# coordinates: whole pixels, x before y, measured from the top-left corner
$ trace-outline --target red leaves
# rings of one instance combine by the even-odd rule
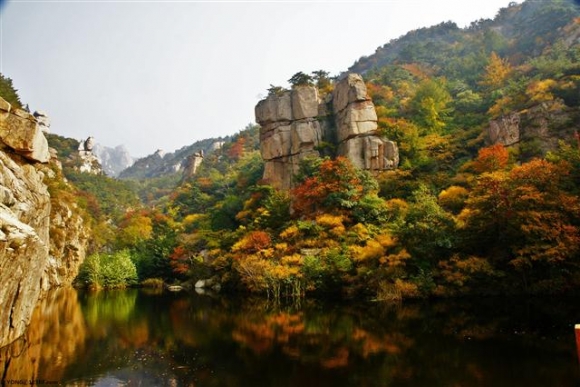
[[[507,165],[509,158],[509,154],[507,150],[502,144],[497,144],[492,146],[480,149],[478,153],[478,157],[474,162],[474,167],[476,171],[480,173],[497,171],[498,170],[504,169]]]

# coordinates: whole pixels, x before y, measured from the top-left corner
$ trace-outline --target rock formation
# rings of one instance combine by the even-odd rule
[[[34,111],[33,115],[37,121],[38,126],[43,133],[50,133],[50,128],[51,124],[50,119],[46,113],[42,111]]]
[[[312,156],[317,157],[321,155],[319,150],[322,145],[333,144],[337,150],[335,156],[343,156],[349,158],[354,165],[362,169],[373,170],[395,169],[398,165],[398,149],[396,144],[377,135],[377,115],[361,75],[350,74],[337,84],[333,92],[323,102],[319,97],[317,89],[313,86],[298,86],[289,91],[273,94],[258,103],[255,110],[256,121],[261,125],[260,138],[262,156],[265,161],[264,179],[277,188],[288,189],[293,186],[293,177],[299,168],[300,160]]]
[[[183,168],[182,180],[186,180],[192,177],[196,174],[197,170],[202,163],[204,158],[204,154],[203,150],[201,150],[187,157],[185,162]]]
[[[26,158],[30,160],[45,163],[49,161],[50,157],[47,141],[35,118],[29,113],[20,109],[12,109],[11,105],[6,101],[0,98],[0,138],[5,145]]]
[[[79,158],[81,163],[78,169],[81,172],[95,174],[99,174],[103,173],[98,157],[93,153],[93,149],[95,145],[95,140],[93,136],[89,136],[85,141],[80,140],[78,151]]]
[[[573,125],[570,125],[571,117],[562,101],[556,100],[539,104],[523,111],[513,112],[498,118],[490,121],[489,126],[485,128],[486,142],[492,145],[497,144],[501,144],[505,146],[518,146],[533,143],[539,153],[544,154],[548,151],[557,149],[559,139],[566,138],[570,138],[573,134]]]
[[[50,158],[46,140],[33,116],[21,110],[14,109],[0,97],[0,284],[0,347],[12,342],[24,332],[37,302],[44,292],[50,288],[71,282],[76,275],[80,263],[84,258],[87,232],[78,210],[73,203],[59,200],[59,188],[53,188],[49,194],[48,185],[59,187],[65,184],[54,167],[46,164]],[[61,239],[52,238],[58,228]]]

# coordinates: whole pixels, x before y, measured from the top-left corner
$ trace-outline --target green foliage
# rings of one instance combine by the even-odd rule
[[[432,267],[436,260],[447,256],[455,244],[454,236],[455,224],[453,217],[439,206],[437,199],[426,186],[420,186],[418,190],[413,193],[413,198],[403,222],[397,225],[395,233],[421,269],[426,270]]]
[[[302,72],[299,72],[295,74],[287,81],[293,86],[291,87],[302,86],[312,86],[313,84],[314,78],[310,75],[306,74]]]
[[[0,73],[0,96],[13,106],[15,108],[21,109],[23,107],[19,97],[17,89],[14,88],[12,79],[7,77]]]
[[[131,260],[129,251],[122,250],[112,254],[94,254],[86,258],[80,268],[79,275],[77,279],[82,285],[93,288],[122,288],[136,284],[137,280],[137,272],[135,266]]]
[[[411,102],[411,108],[417,124],[424,128],[428,133],[439,133],[446,125],[446,119],[450,112],[449,105],[452,99],[441,80],[425,80],[419,86]]]

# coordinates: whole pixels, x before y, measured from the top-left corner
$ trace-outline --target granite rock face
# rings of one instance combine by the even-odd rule
[[[491,145],[500,144],[509,147],[520,147],[527,144],[533,143],[533,145],[540,154],[544,154],[548,151],[558,149],[558,140],[572,137],[575,126],[569,110],[561,100],[555,100],[554,101],[544,102],[521,111],[515,111],[490,121],[489,126],[485,128],[486,142]]]
[[[278,95],[272,95],[258,103],[255,110],[257,122],[261,125],[260,136],[261,153],[265,163],[264,179],[277,188],[288,189],[293,186],[293,176],[298,170],[300,160],[309,156],[320,156],[316,149],[323,139],[325,128],[318,119],[319,107],[320,102],[317,89],[310,86],[299,86],[291,91],[286,91]]]
[[[78,154],[80,161],[80,166],[77,168],[80,172],[98,175],[103,173],[103,170],[97,156],[93,151],[95,145],[95,141],[94,137],[90,136],[85,140],[79,142]]]
[[[399,160],[397,144],[377,136],[377,116],[373,103],[368,95],[362,76],[355,74],[350,74],[335,85],[334,91],[323,100],[319,97],[317,89],[313,86],[298,86],[289,91],[284,91],[278,94],[271,95],[258,103],[255,109],[256,120],[261,126],[260,139],[261,153],[265,163],[264,179],[275,187],[286,190],[293,187],[293,178],[297,171],[301,160],[307,157],[317,157],[321,155],[319,150],[322,145],[332,144],[337,151],[335,155],[349,158],[354,165],[362,169],[373,170],[395,169]]]
[[[62,178],[45,163],[50,159],[44,155],[46,142],[33,117],[22,111],[11,111],[10,105],[0,98],[0,183],[0,284],[0,347],[10,343],[23,334],[30,320],[32,312],[38,301],[48,289],[72,282],[84,257],[88,234],[78,210],[72,203],[57,201],[57,197],[51,197],[47,183]],[[53,239],[54,227],[61,227],[61,239]],[[61,180],[54,185],[66,184]]]
[[[24,110],[18,109],[13,109],[9,103],[0,97],[0,139],[2,143],[21,155],[30,160],[45,163],[50,160],[50,156],[48,147],[48,143],[37,121],[34,116]]]

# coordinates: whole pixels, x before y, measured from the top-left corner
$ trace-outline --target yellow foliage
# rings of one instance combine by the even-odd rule
[[[236,262],[234,268],[239,274],[242,281],[250,291],[254,291],[259,292],[267,290],[268,286],[266,279],[267,274],[271,268],[271,263],[255,255],[248,255]]]
[[[201,219],[202,219],[206,216],[203,214],[190,214],[186,216],[185,217],[182,222],[184,226],[190,225]]]
[[[488,114],[495,118],[499,117],[508,113],[512,110],[513,100],[510,96],[503,96],[495,101],[494,105],[488,110]]]
[[[337,216],[329,214],[323,214],[316,217],[316,223],[321,226],[329,229],[333,229],[338,227],[344,229],[343,218],[344,220],[343,216]]]
[[[394,283],[385,282],[381,282],[377,290],[377,300],[384,301],[396,302],[400,301],[405,298],[417,298],[421,296],[421,294],[417,285],[413,283],[405,281],[401,279],[396,279]]]
[[[350,228],[350,232],[354,233],[358,240],[362,241],[366,240],[370,238],[370,233],[368,229],[364,224],[358,223],[357,224]]]
[[[276,243],[274,247],[276,251],[286,251],[288,247],[288,244],[286,243]]]
[[[542,80],[537,80],[530,82],[526,90],[526,94],[532,102],[539,103],[554,100],[554,96],[551,91],[557,83],[552,79],[546,79]]]
[[[332,228],[330,231],[331,234],[337,237],[343,236],[345,232],[345,227],[343,226],[339,226]]]
[[[395,282],[395,287],[400,293],[403,298],[415,298],[420,297],[420,292],[418,287],[416,284],[400,279],[396,279]]]
[[[296,225],[292,225],[283,231],[280,235],[281,238],[286,240],[295,238],[296,237],[301,233]]]
[[[389,234],[383,233],[385,234],[380,234],[375,237],[375,239],[379,242],[381,246],[387,249],[391,248],[397,245],[397,242],[395,238],[394,238]]]
[[[438,197],[439,204],[444,208],[448,210],[455,211],[459,211],[464,205],[469,195],[468,190],[463,187],[457,186],[451,186],[440,193]]]
[[[301,266],[303,263],[303,259],[301,255],[299,254],[292,254],[294,255],[285,256],[280,259],[280,263],[285,265],[294,266]]]
[[[392,268],[395,267],[399,267],[404,265],[406,260],[407,260],[412,257],[411,256],[407,251],[408,250],[404,249],[399,252],[394,254],[390,254],[387,256],[383,257],[380,259],[380,263],[387,266]]]
[[[509,76],[511,74],[512,68],[507,59],[503,59],[494,52],[492,52],[490,56],[488,65],[486,67],[484,76],[481,82],[482,85],[487,86],[492,89],[496,89],[502,87]]]
[[[354,261],[361,262],[380,258],[385,252],[385,250],[377,240],[371,239],[372,240],[367,240],[365,246],[350,246],[351,255]]]
[[[391,199],[387,201],[386,201],[385,205],[387,209],[391,212],[393,212],[396,216],[400,215],[404,215],[407,211],[409,206],[407,202],[405,200],[396,198],[395,199]]]

